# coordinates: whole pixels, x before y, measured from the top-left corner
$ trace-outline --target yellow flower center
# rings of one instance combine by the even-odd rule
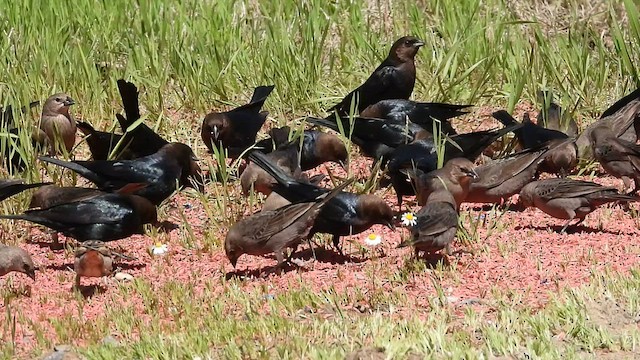
[[[410,221],[414,219],[414,215],[412,213],[408,213],[407,215],[406,213],[406,219]]]
[[[160,248],[164,245],[163,244],[158,242],[156,243],[155,244],[155,248]]]
[[[369,240],[375,240],[377,237],[377,235],[373,233],[371,234],[369,234],[368,237]]]

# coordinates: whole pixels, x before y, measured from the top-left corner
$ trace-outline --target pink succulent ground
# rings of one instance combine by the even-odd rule
[[[449,271],[445,271],[440,284],[446,295],[456,304],[491,304],[492,292],[496,290],[513,295],[522,306],[539,307],[544,305],[550,294],[566,287],[575,287],[588,281],[592,273],[610,269],[623,274],[640,261],[639,222],[619,206],[604,207],[591,214],[576,232],[565,234],[557,233],[564,221],[554,219],[535,209],[508,211],[499,219],[499,227],[486,236],[500,211],[483,210],[483,206],[463,205],[462,216],[480,219],[484,224],[478,227],[479,242],[471,244],[455,244],[453,250],[474,250],[474,254],[464,253],[449,257]],[[317,290],[330,290],[354,294],[357,287],[366,293],[372,286],[372,272],[376,273],[377,287],[385,292],[402,292],[409,301],[398,309],[398,316],[424,315],[436,293],[430,270],[414,273],[405,281],[390,281],[391,276],[400,272],[411,257],[411,250],[395,248],[409,231],[401,228],[394,231],[375,225],[371,230],[382,236],[383,242],[376,249],[366,248],[362,239],[369,233],[343,238],[342,243],[351,260],[341,258],[328,246],[315,249],[316,262],[308,246],[301,248],[298,257],[304,262],[301,268],[288,267],[282,275],[273,274],[274,258],[268,257],[242,256],[235,271],[225,257],[223,249],[218,247],[203,253],[201,242],[187,249],[182,245],[180,228],[170,231],[166,239],[171,253],[164,257],[152,257],[147,253],[152,240],[144,236],[135,236],[112,243],[114,248],[120,247],[139,260],[122,263],[124,271],[138,278],[146,279],[159,287],[170,280],[194,284],[196,288],[208,281],[233,273],[243,278],[242,285],[247,291],[268,286],[274,295],[303,286]],[[20,310],[27,319],[43,329],[55,341],[55,332],[49,320],[65,315],[78,316],[78,302],[70,292],[74,277],[72,255],[62,250],[51,250],[49,235],[34,227],[25,246],[41,269],[35,282],[21,274],[12,275],[13,287],[30,289],[30,296],[20,296],[10,302],[12,307]],[[82,309],[84,320],[95,319],[119,302],[136,305],[143,316],[142,298],[136,294],[123,300],[114,289],[114,279],[104,286],[101,279],[82,279],[83,286],[97,285],[97,291],[89,296]],[[208,223],[202,204],[195,197],[179,194],[169,201],[168,221],[178,225],[181,221],[179,207],[183,211],[198,239],[202,239]],[[27,353],[35,342],[33,330],[27,326],[18,326],[16,339],[19,353]],[[360,179],[368,179],[371,162],[359,157],[351,162],[351,173]],[[382,189],[376,193],[383,196],[397,209],[395,195],[391,189]],[[596,182],[621,188],[621,181],[602,175]],[[475,123],[467,121],[471,128],[487,128],[485,120]],[[327,165],[339,177],[346,176],[338,167]],[[411,198],[407,198],[409,208],[417,210]],[[208,190],[210,195],[217,184],[212,184]],[[223,291],[223,281],[215,291]],[[225,237],[225,232],[218,234],[220,241]],[[481,109],[485,119],[489,111]],[[238,193],[238,185],[234,185],[234,193]],[[159,266],[168,261],[171,266]],[[354,297],[354,307],[360,301]],[[630,208],[639,209],[635,203]]]

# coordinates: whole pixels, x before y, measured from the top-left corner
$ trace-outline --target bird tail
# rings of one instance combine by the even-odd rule
[[[442,103],[436,103],[420,102],[416,104],[418,113],[423,113],[427,114],[431,117],[441,121],[445,121],[449,119],[453,118],[469,113],[469,111],[463,110],[473,106],[474,105],[461,105]]]
[[[90,135],[94,134],[96,130],[95,129],[92,125],[86,122],[77,122],[77,128],[85,135]]]
[[[75,162],[71,162],[57,159],[46,156],[40,156],[38,159],[42,161],[63,167],[71,170],[77,173],[99,186],[102,182],[100,178],[92,171],[81,165]]]
[[[632,101],[640,97],[640,87],[629,94],[619,100],[602,113],[601,119],[611,115],[615,113],[624,107]]]
[[[126,119],[118,117],[123,133],[128,127],[141,117],[139,107],[139,95],[137,87],[133,83],[125,81],[124,79],[118,79],[117,84],[122,101]]]
[[[57,223],[50,220],[46,218],[32,214],[27,213],[23,214],[5,215],[0,215],[0,219],[21,220],[29,221],[30,222],[45,226],[49,228],[57,231],[61,230],[57,225]],[[34,210],[37,211],[39,210]]]
[[[46,182],[26,184],[23,183],[22,180],[12,180],[0,184],[0,201],[4,200],[10,197],[29,189],[51,184],[51,182]]]
[[[506,127],[515,125],[520,123],[512,117],[507,111],[503,110],[500,110],[493,113],[492,116],[493,117],[500,122]]]
[[[339,126],[335,120],[336,119],[330,119],[324,118],[326,119],[311,117],[307,117],[305,121],[314,125],[320,126],[328,128],[337,132],[341,132]]]
[[[249,103],[238,107],[233,111],[242,110],[251,110],[257,113],[261,110],[267,98],[275,88],[275,85],[269,85],[267,86],[259,86],[255,88],[252,96]]]
[[[286,187],[298,182],[286,173],[279,167],[271,162],[266,156],[266,155],[258,151],[253,151],[249,153],[248,158],[257,165],[264,170],[270,175],[274,177],[278,182],[280,184]]]

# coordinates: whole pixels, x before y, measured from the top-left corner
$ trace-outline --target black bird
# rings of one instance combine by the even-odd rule
[[[170,143],[161,148],[157,153],[133,160],[114,160],[80,161],[69,162],[47,157],[39,157],[43,161],[71,169],[95,184],[103,191],[112,192],[130,183],[141,183],[148,184],[148,186],[133,193],[146,198],[154,204],[158,205],[172,194],[176,189],[176,185],[193,187],[202,191],[202,185],[195,181],[190,181],[189,177],[198,170],[192,168],[194,154],[190,147],[180,143]]]
[[[416,77],[416,71],[414,59],[420,47],[424,45],[424,41],[412,36],[404,36],[394,42],[386,59],[381,63],[364,83],[344,97],[344,99],[329,110],[331,112],[336,112],[340,116],[349,115],[352,102],[357,102],[357,112],[359,113],[369,106],[382,100],[391,99],[408,99],[411,95],[414,88]]]
[[[225,112],[212,112],[205,116],[201,130],[201,136],[204,143],[211,153],[213,150],[213,146],[221,146],[228,151],[228,156],[232,158],[236,158],[255,143],[257,133],[261,129],[267,118],[268,112],[261,110],[267,98],[273,90],[275,85],[256,87],[249,103]]]
[[[28,189],[39,187],[51,183],[40,183],[24,184],[22,180],[18,179],[7,179],[3,180],[0,180],[0,202],[8,198],[24,191]]]
[[[85,139],[92,155],[92,160],[106,160],[120,142],[120,148],[119,149],[113,158],[119,160],[132,159],[136,156],[126,149],[124,143],[121,143],[122,135],[111,132],[98,131],[90,124],[86,122],[77,122],[77,128],[85,135]]]
[[[4,151],[4,165],[12,172],[17,172],[24,171],[27,167],[26,159],[23,158],[24,152],[27,148],[26,144],[22,144],[19,133],[19,128],[15,125],[12,105],[9,105],[5,108],[0,107],[0,128],[7,130],[10,135],[7,139]],[[35,153],[41,153],[46,146],[48,142],[46,133],[35,126],[31,131],[31,145]],[[20,112],[25,113],[30,109],[40,104],[40,101],[33,101],[27,106],[21,107]]]
[[[309,235],[317,233],[333,234],[333,245],[341,252],[339,244],[339,237],[357,234],[367,230],[375,224],[382,224],[394,230],[394,215],[392,210],[384,200],[377,196],[368,194],[359,195],[347,192],[340,192],[323,207]],[[273,186],[273,191],[279,194],[292,203],[311,201],[330,191],[312,184],[296,180],[289,176],[277,166],[271,163],[264,154],[255,151],[250,153],[249,159],[265,170],[277,180],[278,184]]]
[[[553,130],[561,131],[570,137],[574,137],[578,135],[578,128],[574,118],[563,119],[565,116],[564,110],[557,104],[553,101],[553,94],[549,91],[538,91],[538,100],[543,104],[537,118],[537,124],[545,128]]]

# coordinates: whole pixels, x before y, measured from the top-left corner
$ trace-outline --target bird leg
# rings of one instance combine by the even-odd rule
[[[575,217],[570,218],[567,222],[563,227],[560,232],[560,234],[565,234],[567,229],[571,222],[572,221],[573,221]],[[584,221],[584,218],[580,218],[573,226],[577,226],[578,225]]]
[[[339,255],[343,256],[343,257],[345,256],[340,246],[340,241],[339,243],[340,237],[339,235],[333,235],[332,240],[333,245],[336,250],[338,251]]]
[[[288,256],[285,261],[287,263],[291,263],[292,256],[294,255],[297,250],[298,246],[299,245],[295,245],[291,250],[290,254]]]

